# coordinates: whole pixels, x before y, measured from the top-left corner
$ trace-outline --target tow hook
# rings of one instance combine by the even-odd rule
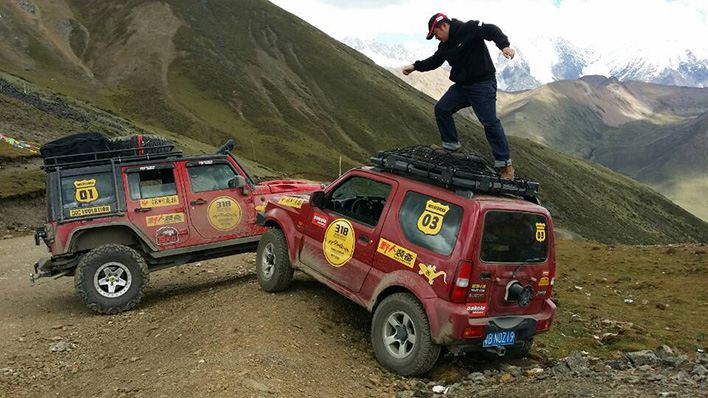
[[[492,347],[487,349],[488,352],[498,355],[500,357],[502,357],[506,355],[506,347],[502,346],[498,346],[496,347]]]

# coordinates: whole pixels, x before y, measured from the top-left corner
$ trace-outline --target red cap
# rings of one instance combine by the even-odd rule
[[[432,39],[434,35],[434,30],[441,21],[448,20],[448,18],[445,14],[441,13],[438,13],[431,17],[428,23],[429,32],[426,38],[428,40]]]

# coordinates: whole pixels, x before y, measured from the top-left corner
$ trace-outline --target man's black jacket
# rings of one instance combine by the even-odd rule
[[[470,84],[495,79],[495,69],[484,40],[494,41],[499,50],[509,46],[508,38],[497,26],[473,20],[465,23],[453,18],[450,23],[450,31],[448,41],[439,43],[438,49],[432,57],[414,63],[415,70],[423,72],[433,70],[439,67],[447,60],[451,67],[450,80],[460,84]]]

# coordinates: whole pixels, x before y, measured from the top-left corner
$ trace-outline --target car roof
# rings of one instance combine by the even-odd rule
[[[368,166],[364,166],[357,170],[405,182],[409,186],[425,186],[427,192],[435,191],[439,196],[456,197],[459,203],[470,202],[476,202],[480,208],[485,209],[494,208],[498,209],[500,208],[519,211],[526,211],[549,214],[548,210],[544,207],[521,198],[503,194],[494,195],[479,193],[472,193],[471,197],[467,196],[470,191],[459,191],[436,184],[429,180],[416,178],[412,176],[398,174]]]

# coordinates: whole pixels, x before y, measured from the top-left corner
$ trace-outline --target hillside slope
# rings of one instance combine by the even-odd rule
[[[211,145],[220,144],[226,137],[236,138],[238,150],[276,169],[323,179],[335,177],[340,155],[348,167],[362,163],[375,150],[418,143],[433,143],[439,140],[432,112],[433,101],[361,55],[265,0],[211,1],[172,0],[167,2],[129,0],[125,2],[40,0],[1,4],[3,32],[12,31],[17,37],[18,46],[1,47],[0,68],[40,85],[92,103],[159,131],[164,130]],[[512,139],[513,156],[523,174],[542,183],[542,200],[553,212],[557,223],[587,238],[610,242],[645,243],[687,241],[708,241],[708,225],[642,185],[589,162],[577,160],[523,139]],[[465,146],[487,154],[488,150],[480,128],[467,120],[459,120]],[[35,9],[29,11],[20,5],[34,4]]]
[[[560,81],[524,93],[503,93],[500,100],[500,115],[509,134],[531,139],[566,153],[592,160],[649,185],[703,219],[708,221],[708,202],[704,199],[708,193],[708,89],[663,86],[638,82],[624,83],[598,76],[589,76],[577,81]]]

